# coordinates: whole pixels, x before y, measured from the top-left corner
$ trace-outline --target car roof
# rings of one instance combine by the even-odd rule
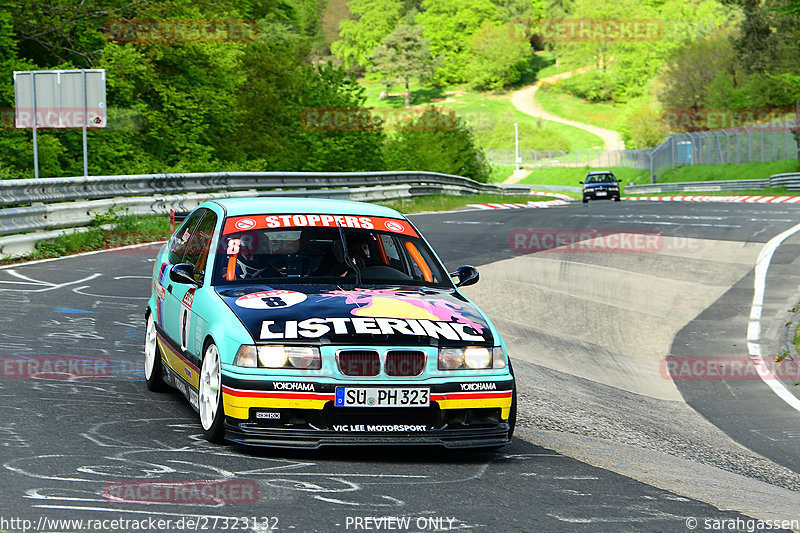
[[[227,198],[212,201],[226,210],[227,216],[236,216],[266,213],[297,214],[339,214],[373,216],[396,218],[405,218],[402,214],[393,209],[377,205],[360,202],[341,200],[296,197],[296,198],[258,197],[254,198]]]
[[[606,170],[602,171],[593,171],[588,173],[587,176],[592,175],[606,175],[610,174],[613,175],[613,172],[609,170]]]

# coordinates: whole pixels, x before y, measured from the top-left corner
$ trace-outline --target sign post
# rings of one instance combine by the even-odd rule
[[[38,157],[37,130],[44,128],[82,128],[83,164],[84,176],[88,176],[88,164],[87,127],[105,127],[107,122],[105,75],[105,69],[82,69],[76,70],[14,71],[15,99],[15,128],[31,128],[33,133],[34,169],[35,178],[39,178]]]

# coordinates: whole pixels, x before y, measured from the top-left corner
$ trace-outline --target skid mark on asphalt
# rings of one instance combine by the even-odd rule
[[[101,276],[103,274],[95,273],[74,281],[63,283],[53,283],[48,281],[35,279],[21,274],[15,269],[7,269],[2,272],[6,272],[17,280],[0,280],[0,283],[8,285],[15,285],[19,286],[8,288],[0,285],[0,291],[17,291],[31,293],[40,293],[60,289],[68,286],[93,280]]]

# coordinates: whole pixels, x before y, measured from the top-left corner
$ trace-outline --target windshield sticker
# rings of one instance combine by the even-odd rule
[[[301,321],[287,320],[282,329],[272,320],[263,320],[259,339],[265,340],[288,339],[315,339],[328,335],[331,331],[337,335],[389,335],[426,336],[437,339],[472,342],[486,342],[492,340],[486,338],[467,324],[455,322],[445,322],[419,319],[353,317],[355,318],[311,318]]]
[[[227,218],[223,231],[224,235],[252,229],[269,229],[290,228],[319,227],[359,229],[385,231],[417,237],[418,235],[408,222],[396,219],[381,217],[345,215],[313,214],[285,214],[287,215],[245,216]]]
[[[353,290],[336,290],[321,295],[325,297],[345,297],[345,304],[357,306],[350,311],[352,315],[363,317],[407,318],[449,322],[456,322],[467,325],[478,333],[482,333],[484,329],[482,325],[466,317],[461,311],[462,307],[452,302],[443,299],[431,298],[423,298],[415,291],[406,291],[391,289],[372,290],[368,289],[357,289]]]
[[[241,231],[245,231],[253,229],[257,225],[256,221],[251,218],[243,218],[238,220],[235,224],[236,229]]]
[[[300,303],[306,300],[307,296],[303,293],[286,290],[272,290],[270,291],[262,291],[249,294],[240,297],[235,300],[236,305],[243,308],[264,310],[267,309],[284,309]]]
[[[405,226],[399,222],[394,220],[389,220],[384,223],[384,227],[389,230],[393,232],[401,233],[405,232]]]

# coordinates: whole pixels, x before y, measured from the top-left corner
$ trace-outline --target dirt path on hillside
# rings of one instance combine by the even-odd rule
[[[534,117],[578,128],[600,137],[604,141],[604,150],[623,150],[625,147],[620,135],[615,131],[566,119],[546,112],[536,102],[535,95],[542,83],[550,83],[582,73],[590,69],[592,67],[582,67],[582,68],[546,77],[511,94],[511,102],[518,110]],[[512,175],[504,183],[515,183],[524,178],[520,175],[516,177]]]
[[[620,135],[615,131],[584,123],[577,122],[553,115],[543,110],[535,100],[535,95],[542,83],[551,83],[587,71],[591,67],[584,67],[579,69],[550,76],[542,79],[513,93],[511,97],[511,102],[518,110],[535,117],[575,127],[593,134],[603,139],[605,145],[604,150],[621,150],[625,147]]]

